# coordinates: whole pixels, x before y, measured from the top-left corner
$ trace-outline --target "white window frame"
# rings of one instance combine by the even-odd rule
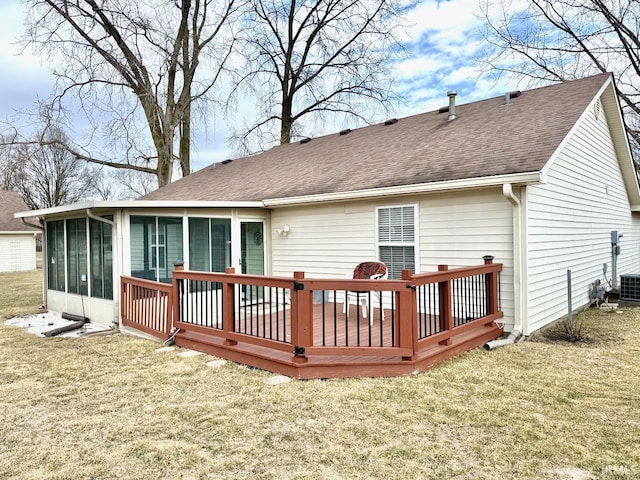
[[[379,261],[382,261],[380,257],[380,247],[392,247],[396,246],[401,247],[413,247],[414,255],[414,273],[419,273],[419,265],[418,260],[419,256],[418,245],[419,232],[418,213],[419,205],[415,203],[412,204],[384,205],[376,207],[375,214],[375,223],[376,227],[375,231],[376,245],[376,256]],[[405,241],[380,241],[380,229],[379,216],[381,210],[387,210],[393,208],[413,208],[413,224],[414,230],[413,241],[409,242]]]

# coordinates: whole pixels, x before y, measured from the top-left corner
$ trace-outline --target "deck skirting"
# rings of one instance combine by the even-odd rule
[[[477,328],[452,336],[450,343],[445,345],[437,343],[421,350],[412,357],[341,356],[311,355],[305,356],[305,361],[297,362],[293,354],[240,342],[234,345],[227,345],[222,338],[191,332],[181,332],[176,335],[175,340],[177,346],[195,350],[242,364],[299,379],[313,379],[359,377],[391,377],[408,375],[424,371],[455,356],[479,346],[502,335],[502,330],[496,326],[479,325]]]

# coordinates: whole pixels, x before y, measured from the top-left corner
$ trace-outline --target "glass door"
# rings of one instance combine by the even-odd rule
[[[264,261],[265,257],[264,248],[264,223],[261,221],[249,221],[245,222],[241,222],[241,273],[245,274],[260,275],[264,275],[265,271]],[[243,298],[245,302],[250,304],[259,303],[264,297],[264,287],[247,285],[242,288]]]

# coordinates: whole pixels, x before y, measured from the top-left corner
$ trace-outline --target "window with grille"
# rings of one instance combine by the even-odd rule
[[[378,252],[380,262],[386,263],[389,279],[400,279],[402,270],[407,268],[415,272],[415,250],[416,210],[415,206],[400,206],[396,207],[378,207],[377,212]]]
[[[153,280],[167,283],[171,283],[174,264],[183,260],[183,247],[182,218],[176,217],[130,216],[130,225],[131,275],[134,277]]]

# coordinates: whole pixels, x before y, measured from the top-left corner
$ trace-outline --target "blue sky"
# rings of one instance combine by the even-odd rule
[[[436,109],[447,104],[446,91],[453,89],[458,91],[457,103],[464,103],[500,95],[507,91],[515,90],[517,85],[496,82],[487,77],[480,77],[475,59],[482,48],[478,36],[478,0],[456,0],[446,1],[424,0],[409,12],[408,21],[411,26],[404,39],[412,56],[396,66],[394,77],[406,102],[396,110],[396,116],[400,117]],[[17,37],[23,32],[24,8],[18,0],[0,0],[0,99],[0,118],[3,119],[17,110],[33,108],[38,97],[47,98],[51,90],[52,82],[46,63],[26,52],[21,54],[18,46],[14,44]],[[226,140],[229,134],[229,128],[224,121],[215,120],[207,131],[199,132],[192,156],[193,169],[199,169],[215,161],[220,161],[230,157],[232,152]],[[239,105],[239,111],[252,111],[251,105]],[[331,133],[339,129],[328,124],[324,133]]]

